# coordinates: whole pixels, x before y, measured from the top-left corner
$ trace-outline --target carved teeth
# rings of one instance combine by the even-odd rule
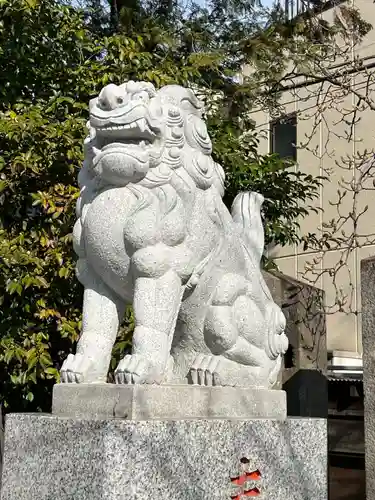
[[[100,149],[99,149],[95,147],[92,148],[92,149],[95,156],[99,154],[101,152]]]
[[[150,129],[149,128],[144,118],[143,118],[129,124],[119,125],[114,125],[101,127],[100,130],[106,131],[121,130],[127,130],[137,128],[142,132],[143,132]]]
[[[144,132],[146,128],[146,121],[145,119],[141,119],[137,121],[136,124],[139,128],[141,132]]]

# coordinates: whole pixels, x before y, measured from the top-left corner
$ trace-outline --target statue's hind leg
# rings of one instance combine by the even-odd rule
[[[84,293],[82,327],[82,332],[77,346],[76,355],[70,354],[63,364],[61,371],[61,382],[66,383],[106,383],[112,350],[125,307],[124,301],[112,292],[92,271],[86,270],[84,282],[85,288]]]
[[[271,359],[266,349],[269,328],[272,328],[265,308],[251,296],[250,282],[239,275],[230,273],[223,276],[216,288],[210,305],[207,311],[204,324],[204,337],[205,343],[210,353],[199,353],[194,360],[190,369],[190,377],[193,384],[204,385],[221,385],[270,387],[273,383],[273,373],[279,369],[281,357],[277,356]]]

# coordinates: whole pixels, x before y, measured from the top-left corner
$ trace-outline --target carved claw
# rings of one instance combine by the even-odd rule
[[[245,365],[221,356],[215,356],[202,354],[198,354],[195,359],[189,371],[191,379],[192,385],[209,386],[225,386],[234,387],[238,386],[249,387],[271,387],[274,383],[280,368],[281,357],[274,361],[269,360],[262,366]]]
[[[91,360],[81,354],[75,354],[77,355],[69,354],[67,358],[64,362],[60,371],[61,379],[61,383],[79,383],[88,382],[87,378],[89,374],[91,366]]]
[[[190,374],[192,381],[193,385],[210,386],[216,386],[221,385],[220,377],[217,370],[218,370],[220,362],[220,358],[216,356],[207,355],[199,354],[195,359],[190,369]]]
[[[115,380],[117,384],[145,384],[160,383],[163,377],[165,370],[157,367],[156,365],[149,360],[139,355],[126,355],[119,363],[115,371]]]

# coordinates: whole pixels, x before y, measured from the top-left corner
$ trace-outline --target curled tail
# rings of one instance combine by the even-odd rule
[[[254,192],[242,192],[237,195],[232,204],[232,217],[250,254],[253,256],[257,263],[260,263],[264,249],[264,230],[261,215],[261,208],[265,198],[261,194]]]
[[[232,217],[242,238],[244,249],[254,266],[260,270],[260,264],[264,249],[264,232],[261,214],[261,208],[265,198],[260,194],[253,192],[244,192],[238,194],[232,205]],[[254,279],[259,279],[264,298],[266,304],[268,329],[264,344],[266,352],[269,358],[273,360],[280,360],[280,356],[287,350],[288,344],[288,340],[285,334],[285,317],[280,308],[274,302],[261,273],[259,271],[259,275]],[[255,269],[249,269],[249,276],[253,275]],[[279,368],[274,370],[277,376]]]

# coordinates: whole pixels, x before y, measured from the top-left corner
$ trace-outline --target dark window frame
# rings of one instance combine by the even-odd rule
[[[297,161],[297,127],[298,123],[296,111],[288,114],[283,115],[271,121],[270,120],[269,133],[269,150],[271,154],[279,154],[280,158],[288,160]],[[293,122],[291,126],[295,128],[294,137],[294,142],[291,142],[289,147],[292,152],[291,155],[281,153],[279,148],[277,146],[275,138],[275,127],[278,125],[288,124],[288,122]]]

